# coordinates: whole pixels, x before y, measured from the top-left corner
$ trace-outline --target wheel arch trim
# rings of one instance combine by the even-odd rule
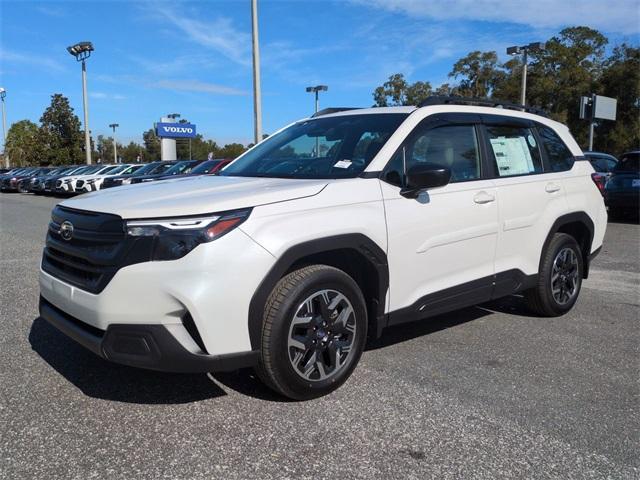
[[[578,223],[583,225],[588,230],[589,234],[586,244],[586,248],[582,250],[583,265],[584,269],[583,274],[583,278],[588,278],[590,258],[592,258],[591,253],[591,248],[594,236],[595,227],[593,221],[585,211],[578,211],[562,215],[557,218],[550,229],[544,242],[540,254],[540,261],[538,271],[541,270],[543,253],[547,248],[553,236],[561,230],[566,225]]]
[[[307,257],[337,250],[353,250],[359,254],[376,270],[378,279],[377,286],[379,299],[375,305],[375,318],[368,318],[370,327],[373,327],[372,335],[379,336],[386,325],[385,303],[386,295],[389,285],[389,272],[386,253],[380,246],[367,236],[359,233],[352,233],[320,238],[294,245],[286,250],[278,259],[263,279],[251,298],[249,307],[248,320],[249,335],[252,349],[257,350],[261,348],[262,325],[264,308],[267,299],[273,288],[282,277],[297,263]]]

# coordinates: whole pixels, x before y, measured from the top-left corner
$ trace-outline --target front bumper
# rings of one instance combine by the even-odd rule
[[[256,365],[259,351],[255,351],[218,355],[212,355],[191,352],[180,343],[165,325],[157,324],[146,325],[112,324],[104,331],[91,326],[63,312],[41,296],[39,304],[40,316],[63,333],[100,357],[113,362],[135,367],[171,372],[196,372],[229,371]]]

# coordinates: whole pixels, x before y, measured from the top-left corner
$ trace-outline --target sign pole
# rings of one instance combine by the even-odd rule
[[[594,128],[595,124],[595,109],[596,95],[592,93],[591,104],[591,114],[590,118],[589,137],[589,151],[593,151]]]

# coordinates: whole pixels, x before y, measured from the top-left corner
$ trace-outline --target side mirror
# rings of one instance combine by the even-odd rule
[[[444,186],[449,183],[451,176],[451,170],[447,167],[441,165],[429,163],[415,165],[409,168],[406,175],[407,185],[401,189],[400,194],[407,198],[416,198],[422,190]]]

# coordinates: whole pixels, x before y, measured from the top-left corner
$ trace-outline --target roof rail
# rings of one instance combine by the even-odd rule
[[[311,117],[312,118],[339,112],[353,110],[360,109],[360,107],[330,107],[321,110],[313,114]]]
[[[459,105],[482,106],[507,109],[512,110],[523,111],[547,117],[549,115],[543,110],[538,108],[495,99],[479,98],[456,96],[430,96],[417,106],[421,107],[437,105]]]

